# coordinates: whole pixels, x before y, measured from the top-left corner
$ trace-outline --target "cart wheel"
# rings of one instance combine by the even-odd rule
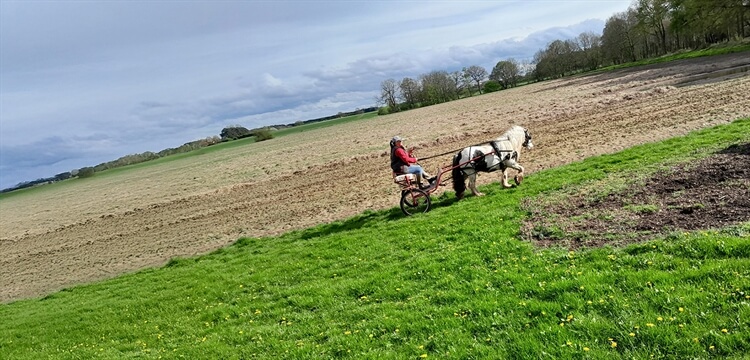
[[[430,210],[431,200],[429,194],[420,189],[411,189],[403,191],[400,203],[400,206],[403,213],[408,216],[418,213],[424,213]]]

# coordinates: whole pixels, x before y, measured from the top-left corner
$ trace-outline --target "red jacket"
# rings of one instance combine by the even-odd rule
[[[417,159],[410,156],[402,146],[396,147],[391,147],[391,167],[394,172],[398,173],[402,173],[406,171],[404,167],[408,166],[411,164],[416,163]]]
[[[406,150],[402,147],[400,147],[396,149],[395,155],[401,159],[401,160],[409,165],[413,164],[417,162],[417,159],[409,155]]]

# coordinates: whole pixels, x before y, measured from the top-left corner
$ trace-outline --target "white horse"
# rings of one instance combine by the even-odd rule
[[[492,172],[500,169],[503,175],[502,184],[504,188],[509,188],[507,169],[512,168],[518,172],[514,179],[519,186],[524,176],[524,168],[518,163],[521,147],[533,149],[532,138],[526,127],[514,126],[496,139],[484,145],[467,147],[461,150],[453,159],[453,168],[452,173],[453,187],[459,199],[463,198],[466,187],[465,180],[469,179],[469,188],[475,196],[483,196],[476,187],[476,177],[478,172]]]

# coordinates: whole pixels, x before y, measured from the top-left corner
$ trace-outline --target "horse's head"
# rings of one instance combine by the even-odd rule
[[[525,139],[523,143],[522,142],[522,146],[530,150],[533,149],[534,146],[532,142],[532,137],[528,129],[524,128],[523,130],[524,130]]]

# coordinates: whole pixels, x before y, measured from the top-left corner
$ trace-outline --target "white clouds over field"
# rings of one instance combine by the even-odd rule
[[[584,31],[601,32],[606,18],[628,8],[629,0],[552,1],[354,1],[196,1],[192,2],[66,1],[26,1],[4,0],[0,3],[0,188],[132,154],[160,150],[218,134],[224,126],[236,123],[250,128],[306,120],[375,105],[380,82],[388,78],[414,77],[433,70],[456,70],[468,65],[481,65],[490,70],[498,60],[529,58],[551,40],[573,37]]]

